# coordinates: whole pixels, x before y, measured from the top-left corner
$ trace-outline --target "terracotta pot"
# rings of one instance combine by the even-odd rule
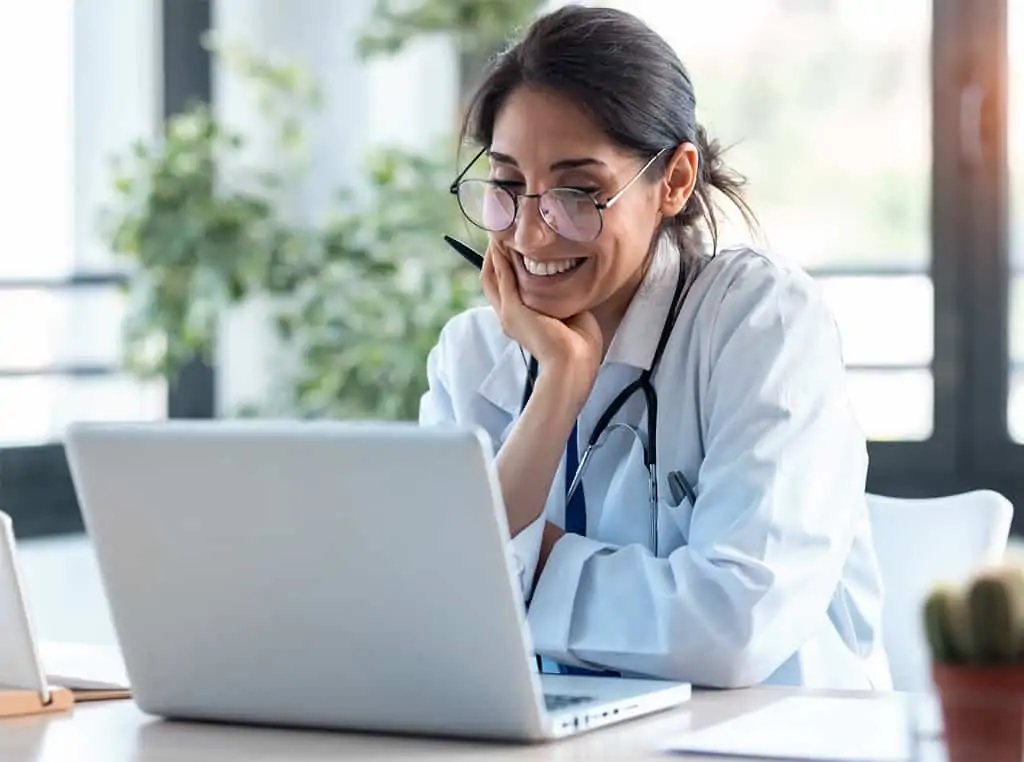
[[[932,675],[942,710],[945,740],[949,762],[1024,762],[1024,665],[1000,666],[985,666],[933,664]]]

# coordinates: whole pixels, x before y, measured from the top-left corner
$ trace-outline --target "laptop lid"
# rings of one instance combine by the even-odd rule
[[[136,699],[143,711],[170,716],[390,731],[523,738],[542,735],[539,682],[531,667],[531,651],[489,442],[477,431],[391,423],[175,421],[149,424],[76,424],[67,431],[66,444],[71,470]]]

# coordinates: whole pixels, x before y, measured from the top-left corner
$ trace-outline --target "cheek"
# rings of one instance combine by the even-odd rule
[[[495,233],[488,233],[488,238],[489,242],[506,251],[514,248],[514,227],[507,230]]]
[[[640,229],[636,226],[612,226],[608,225],[601,236],[599,254],[601,261],[601,271],[607,277],[623,280],[630,278],[645,262],[653,231],[646,229]]]

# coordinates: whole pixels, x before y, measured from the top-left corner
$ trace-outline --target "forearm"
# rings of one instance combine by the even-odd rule
[[[529,613],[535,651],[564,664],[691,682],[702,687],[740,688],[762,683],[820,631],[822,619],[807,612],[826,612],[838,576],[836,558],[845,557],[836,546],[816,557],[801,557],[804,568],[782,583],[774,566],[752,559],[740,563],[723,553],[701,553],[682,545],[667,558],[656,558],[636,545],[619,546],[572,534],[562,536],[551,556],[558,555],[556,575],[538,575]],[[787,550],[806,551],[783,543]]]
[[[541,374],[530,400],[498,455],[497,467],[511,534],[514,536],[540,516],[545,504],[567,440],[590,387],[590,383],[567,374],[552,370]]]

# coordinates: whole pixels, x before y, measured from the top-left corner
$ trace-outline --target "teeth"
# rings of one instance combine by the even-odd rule
[[[551,261],[539,261],[523,256],[522,260],[526,269],[530,274],[538,276],[549,276],[558,274],[571,269],[578,265],[583,260],[579,258]]]

